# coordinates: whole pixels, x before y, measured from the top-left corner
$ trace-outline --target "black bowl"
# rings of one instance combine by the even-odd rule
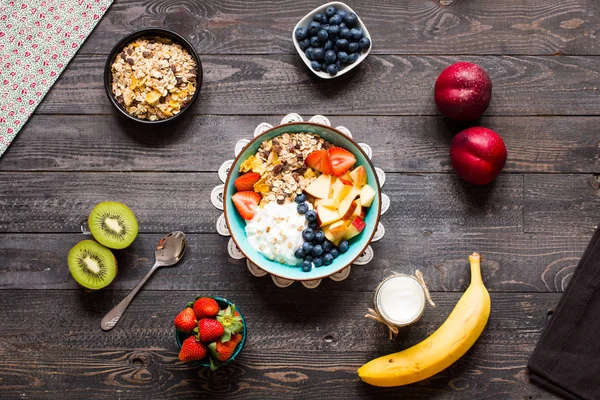
[[[134,32],[124,37],[113,47],[107,59],[104,70],[104,82],[105,90],[111,102],[118,111],[130,119],[141,123],[152,124],[162,123],[173,120],[179,117],[188,110],[197,97],[200,91],[202,83],[202,67],[200,59],[194,47],[183,37],[175,32],[166,29],[158,28],[146,28]],[[170,39],[178,43],[189,52],[196,62],[197,66],[196,77],[196,89],[191,99],[186,106],[182,108],[180,112],[172,116],[165,119],[153,121],[137,118],[129,114],[117,100],[112,92],[112,77],[111,66],[115,58],[126,45],[138,38],[143,37],[152,37],[153,35]]]

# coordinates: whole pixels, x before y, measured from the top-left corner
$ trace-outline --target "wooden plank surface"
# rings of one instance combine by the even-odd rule
[[[541,235],[489,232],[478,234],[448,234],[433,232],[406,235],[401,225],[389,224],[384,215],[382,220],[386,227],[386,235],[381,241],[371,244],[376,257],[366,266],[354,266],[347,280],[338,283],[325,278],[316,291],[322,294],[342,291],[371,292],[383,279],[395,273],[413,274],[416,269],[422,271],[429,287],[434,292],[463,291],[469,281],[468,254],[478,250],[484,257],[482,274],[487,288],[492,292],[563,292],[590,238],[588,235]],[[190,234],[185,258],[175,268],[162,268],[146,285],[144,290],[202,290],[217,294],[224,290],[246,291],[250,292],[268,290],[274,285],[269,277],[255,278],[247,269],[245,260],[233,260],[227,253],[228,238],[213,234]],[[66,259],[69,249],[78,242],[90,236],[75,234],[0,234],[0,260],[6,260],[0,266],[0,289],[78,289],[78,285],[71,277],[67,267]],[[115,252],[120,272],[110,288],[131,290],[152,266],[154,247],[162,235],[156,234],[141,234],[128,249]]]
[[[492,312],[486,329],[474,347],[455,364],[435,377],[416,385],[386,389],[369,386],[360,382],[355,371],[363,363],[377,356],[400,350],[421,340],[431,333],[442,323],[460,297],[460,293],[436,294],[437,308],[428,308],[419,322],[406,330],[393,343],[387,340],[384,327],[362,317],[372,301],[371,293],[342,292],[329,294],[325,304],[319,291],[271,288],[263,291],[219,292],[238,304],[250,327],[247,344],[235,364],[213,373],[179,362],[171,324],[174,316],[198,291],[155,292],[143,291],[134,301],[118,326],[108,334],[100,330],[99,321],[111,304],[124,296],[127,292],[110,290],[92,293],[76,290],[55,291],[5,290],[0,300],[1,313],[0,350],[3,360],[0,366],[3,398],[44,398],[78,399],[92,396],[96,398],[134,398],[151,396],[162,399],[193,398],[198,396],[222,399],[321,399],[324,393],[335,399],[353,398],[472,399],[553,398],[527,382],[526,363],[547,320],[547,313],[558,302],[559,294],[540,294],[502,293],[492,294]],[[24,314],[28,318],[21,324],[15,324]]]
[[[388,2],[365,2],[349,0],[348,4],[359,14],[374,40],[373,54],[557,54],[600,54],[600,45],[596,37],[600,24],[597,19],[600,9],[598,2],[591,0],[528,0],[511,3],[492,0],[466,1],[455,0],[449,7],[437,1],[407,0],[400,3]],[[323,3],[306,0],[286,0],[277,2],[232,0],[220,1],[165,0],[147,1],[126,0],[115,2],[94,33],[82,48],[83,53],[108,53],[114,44],[129,32],[150,26],[172,29],[188,38],[199,52],[214,54],[291,54],[295,52],[291,37],[293,27],[309,11]]]
[[[164,128],[152,129],[117,116],[35,115],[2,159],[0,170],[17,170],[90,171],[99,170],[122,171],[188,171],[193,172],[216,171],[223,161],[234,158],[233,149],[238,140],[251,138],[254,128],[263,121],[276,126],[281,120],[281,115],[253,116],[195,116],[187,118],[167,132]],[[503,172],[579,173],[600,171],[600,137],[597,133],[600,117],[498,117],[483,117],[477,124],[493,129],[502,136],[508,149],[508,160]],[[335,116],[328,116],[333,126],[343,125],[350,129],[357,141],[371,144],[374,164],[388,172],[447,172],[452,170],[448,154],[450,142],[454,134],[467,126],[438,117],[368,116]]]
[[[0,187],[0,205],[4,211],[0,216],[0,230],[4,232],[81,232],[81,223],[98,202],[110,199],[128,204],[136,214],[140,227],[140,232],[160,233],[176,230],[192,233],[216,232],[215,223],[220,213],[210,202],[210,192],[220,181],[216,173],[174,173],[62,172],[57,173],[7,172],[0,173],[0,181],[8,182]],[[402,226],[404,233],[421,233],[425,230],[439,232],[460,232],[477,233],[493,231],[520,232],[523,226],[523,178],[519,175],[502,175],[493,185],[481,187],[465,184],[452,174],[388,174],[383,192],[388,194],[392,201],[389,211],[384,218],[391,224]]]
[[[433,101],[433,88],[436,78],[444,68],[457,61],[471,61],[479,64],[487,70],[493,82],[493,99],[486,115],[600,115],[600,101],[598,79],[600,75],[600,65],[595,57],[535,57],[415,56],[371,55],[358,67],[335,80],[322,80],[312,74],[297,55],[206,55],[201,58],[205,73],[201,94],[191,107],[192,113],[229,115],[248,114],[284,114],[296,112],[302,115],[324,114],[361,115],[439,115]],[[76,57],[37,109],[37,113],[82,114],[117,113],[105,93],[102,80],[105,56],[80,55]]]

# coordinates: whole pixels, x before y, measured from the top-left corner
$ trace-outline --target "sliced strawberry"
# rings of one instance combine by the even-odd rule
[[[254,184],[259,181],[261,177],[260,174],[253,172],[247,172],[239,177],[234,181],[234,185],[238,191],[254,191]]]
[[[305,160],[305,164],[309,167],[327,175],[331,175],[332,171],[332,165],[327,150],[322,150],[314,151],[307,156]]]
[[[334,176],[341,176],[352,167],[356,163],[356,159],[352,153],[342,148],[338,147],[333,147],[328,150],[328,152],[332,168],[332,172]]]
[[[237,210],[244,219],[249,220],[253,218],[256,209],[261,199],[261,195],[253,191],[243,191],[235,193],[232,197],[232,200]]]

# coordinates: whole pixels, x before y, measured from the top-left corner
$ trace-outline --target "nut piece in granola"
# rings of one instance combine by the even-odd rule
[[[138,118],[152,121],[163,120],[179,113],[189,102],[196,91],[197,75],[197,63],[189,52],[178,43],[164,37],[153,37],[149,38],[141,37],[126,45],[116,57],[111,67],[112,79],[112,92],[117,100],[126,110],[131,115]]]

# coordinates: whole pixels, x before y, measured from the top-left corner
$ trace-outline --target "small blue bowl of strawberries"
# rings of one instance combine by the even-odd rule
[[[245,319],[233,303],[223,298],[212,296],[197,296],[194,302],[189,302],[186,306],[174,319],[174,325],[176,329],[176,341],[179,348],[179,361],[192,362],[201,367],[209,367],[213,371],[220,367],[233,361],[241,351],[245,344],[247,335]]]

